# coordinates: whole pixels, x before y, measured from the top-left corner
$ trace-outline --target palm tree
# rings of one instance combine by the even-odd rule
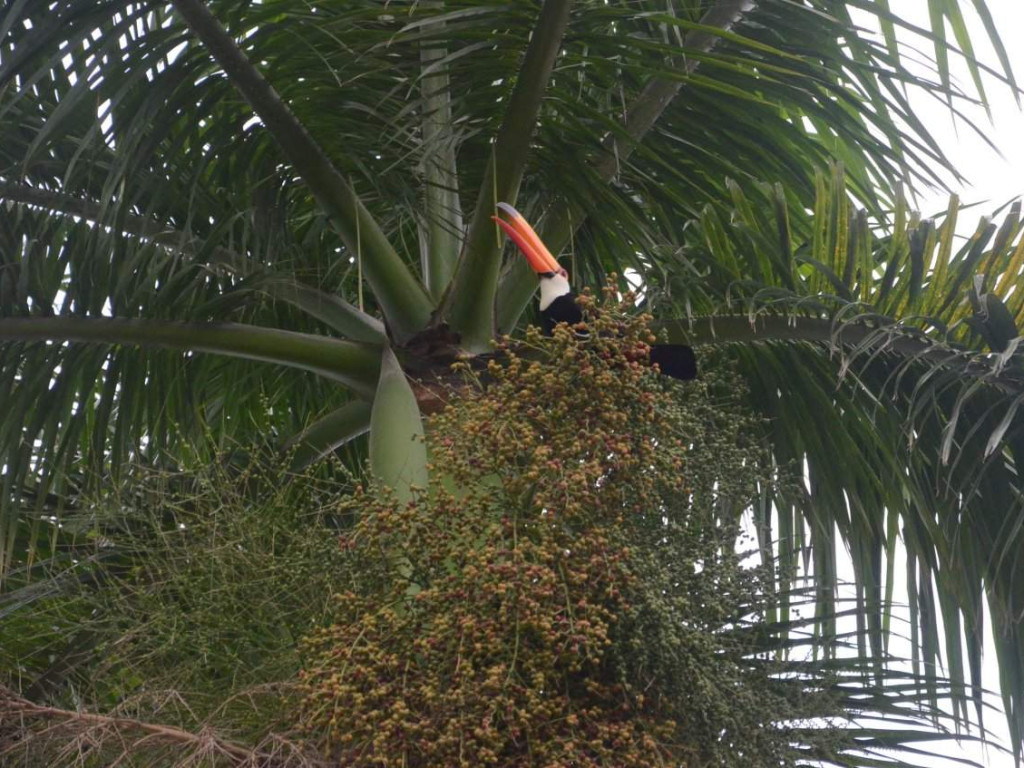
[[[460,354],[479,355],[529,319],[534,280],[526,266],[503,250],[491,218],[496,201],[515,201],[567,263],[577,287],[601,285],[610,272],[635,271],[648,309],[668,338],[699,346],[707,366],[731,361],[744,379],[751,409],[768,417],[774,461],[805,466],[808,490],[770,498],[755,514],[767,560],[778,559],[780,594],[802,560],[816,583],[820,635],[834,637],[838,543],[848,546],[855,569],[863,652],[882,656],[891,626],[897,541],[906,548],[914,660],[932,683],[943,654],[959,718],[978,693],[986,604],[996,639],[1004,703],[1018,757],[1024,735],[1024,598],[1020,590],[1024,510],[1016,479],[1024,438],[1017,412],[1024,394],[1017,344],[1024,303],[1019,205],[956,245],[957,201],[936,222],[911,212],[902,189],[943,183],[957,174],[907,100],[911,91],[947,101],[952,111],[984,98],[994,78],[1017,89],[985,3],[973,2],[1001,62],[1001,73],[975,61],[959,3],[929,0],[933,28],[920,30],[869,0],[757,0],[512,3],[494,6],[456,0],[411,3],[70,0],[49,4],[4,0],[0,17],[0,358],[0,567],[12,592],[66,555],[57,525],[83,491],[122,479],[131,460],[165,464],[201,434],[227,445],[260,437],[308,465],[370,431],[370,466],[398,488],[422,478],[425,457],[408,455],[410,433],[422,428],[407,376],[425,382]],[[905,65],[905,35],[934,46],[934,71],[921,75]],[[968,92],[950,80],[948,56],[963,56],[974,81]]]

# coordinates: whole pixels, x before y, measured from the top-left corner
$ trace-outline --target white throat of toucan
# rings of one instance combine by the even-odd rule
[[[539,308],[541,312],[545,311],[552,303],[556,299],[567,294],[571,293],[571,287],[566,277],[558,273],[548,273],[540,276],[540,299]]]

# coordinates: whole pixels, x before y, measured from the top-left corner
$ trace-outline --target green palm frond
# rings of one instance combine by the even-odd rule
[[[1013,723],[1020,710],[1018,670],[1024,667],[1024,635],[1017,617],[1024,608],[1019,593],[1024,542],[1024,509],[1016,481],[1023,448],[1019,407],[1024,398],[1024,373],[1018,348],[1024,301],[1019,291],[1024,250],[1019,204],[1011,205],[998,224],[987,218],[959,245],[955,229],[960,207],[954,197],[941,221],[921,220],[898,195],[895,210],[882,222],[873,222],[849,198],[840,166],[830,176],[818,175],[816,202],[809,212],[774,213],[781,189],[763,185],[745,191],[732,182],[729,202],[707,207],[682,230],[686,238],[649,256],[637,253],[644,269],[644,303],[659,318],[681,313],[681,319],[660,322],[668,338],[718,349],[737,363],[750,391],[750,405],[769,419],[771,448],[779,465],[804,466],[809,491],[774,499],[783,530],[780,559],[795,566],[801,557],[811,558],[826,616],[835,598],[837,565],[835,531],[850,550],[872,651],[884,648],[893,599],[895,543],[901,538],[909,561],[905,582],[912,601],[914,661],[931,677],[943,651],[949,675],[960,687],[954,697],[963,712],[979,687],[986,603],[1005,679],[1006,709]],[[835,631],[825,620],[817,630],[827,637]],[[680,268],[665,268],[666,252]]]
[[[515,330],[536,284],[520,258],[501,263],[486,224],[496,187],[514,192],[554,251],[567,251],[576,287],[600,287],[609,273],[635,269],[644,282],[644,303],[666,330],[736,362],[748,383],[751,405],[771,419],[770,443],[778,463],[807,463],[808,492],[775,499],[783,564],[813,563],[820,634],[829,635],[840,539],[853,555],[864,625],[861,651],[883,649],[896,579],[911,592],[915,657],[935,688],[934,663],[943,652],[960,715],[969,701],[961,681],[978,683],[985,598],[994,624],[1015,751],[1021,753],[1024,671],[1019,590],[1023,508],[1016,483],[1024,380],[1017,347],[1024,316],[1024,250],[1018,206],[958,244],[956,202],[937,224],[910,213],[901,188],[951,182],[957,172],[915,112],[912,98],[935,98],[957,114],[987,99],[999,79],[1018,92],[985,2],[972,1],[1000,62],[998,71],[975,60],[960,2],[929,0],[931,28],[916,28],[873,0],[758,0],[505,3],[243,0],[149,4],[117,0],[65,0],[51,5],[0,0],[0,328],[81,322],[83,328],[106,322],[233,324],[299,334],[323,351],[394,345],[402,362],[448,364],[460,341],[479,352],[494,331]],[[189,439],[211,433],[220,444],[259,438],[305,462],[366,431],[369,405],[325,377],[246,359],[156,349],[34,341],[0,343],[0,562],[20,569],[49,554],[50,524],[87,484],[115,477],[126,461],[171,462]],[[541,68],[528,53],[538,19],[548,12],[566,20]],[[936,52],[933,73],[908,64],[907,40]],[[495,145],[518,117],[509,168],[496,166]],[[896,537],[904,541],[910,561],[906,575],[892,572]],[[961,88],[949,76],[956,57],[966,62],[972,83]],[[860,26],[865,13],[879,22],[880,36]]]

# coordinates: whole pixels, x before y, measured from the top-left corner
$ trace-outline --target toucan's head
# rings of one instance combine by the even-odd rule
[[[540,310],[544,311],[554,299],[571,292],[567,271],[561,267],[533,229],[516,209],[508,203],[500,202],[496,206],[508,217],[509,222],[495,215],[494,220],[516,244],[540,279],[541,295]]]

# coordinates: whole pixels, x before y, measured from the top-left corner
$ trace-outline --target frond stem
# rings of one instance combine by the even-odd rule
[[[379,375],[380,348],[316,335],[233,323],[191,323],[141,319],[64,317],[10,317],[0,319],[0,341],[27,341],[75,342],[131,345],[213,353],[304,369],[336,381],[365,396],[372,396]]]
[[[685,76],[695,73],[701,60],[680,55],[673,64],[680,77],[672,78],[657,77],[651,80],[626,110],[620,130],[606,137],[594,162],[594,172],[603,182],[610,182],[685,85]],[[514,327],[536,289],[536,279],[526,262],[520,259],[512,262],[511,267],[502,278],[498,293],[497,323],[499,332],[507,332]],[[682,47],[684,52],[706,53],[712,50],[720,39],[710,28],[728,31],[756,6],[754,0],[718,0],[698,22],[703,29],[693,29],[685,35]],[[552,252],[557,255],[587,218],[587,212],[565,201],[558,201],[549,209],[540,226],[540,235]]]
[[[328,217],[351,253],[366,253],[365,275],[389,322],[392,331],[401,342],[426,326],[434,307],[422,285],[391,245],[376,221],[327,155],[271,85],[238,46],[224,27],[201,0],[172,0],[175,7],[274,137]]]
[[[875,322],[856,321],[842,322],[826,318],[805,317],[794,315],[724,315],[695,317],[691,320],[667,320],[654,323],[655,333],[664,333],[670,343],[683,343],[696,346],[783,341],[819,343],[837,350],[853,350],[857,353],[881,351],[907,359],[915,359],[941,368],[954,369],[965,376],[984,379],[985,383],[1007,394],[1024,394],[1024,375],[1008,368],[1000,368],[994,359],[990,362],[980,359],[976,351],[937,342],[910,328],[901,326],[894,321],[880,318]]]
[[[494,212],[493,189],[499,200],[515,202],[529,154],[529,142],[535,128],[541,104],[569,18],[571,0],[546,0],[536,21],[528,47],[494,145],[494,162],[489,165],[479,191],[460,262],[446,298],[442,314],[447,315],[453,328],[462,334],[464,346],[474,351],[485,351],[494,337],[494,304],[500,269],[500,251],[495,242],[495,227],[491,219]]]

